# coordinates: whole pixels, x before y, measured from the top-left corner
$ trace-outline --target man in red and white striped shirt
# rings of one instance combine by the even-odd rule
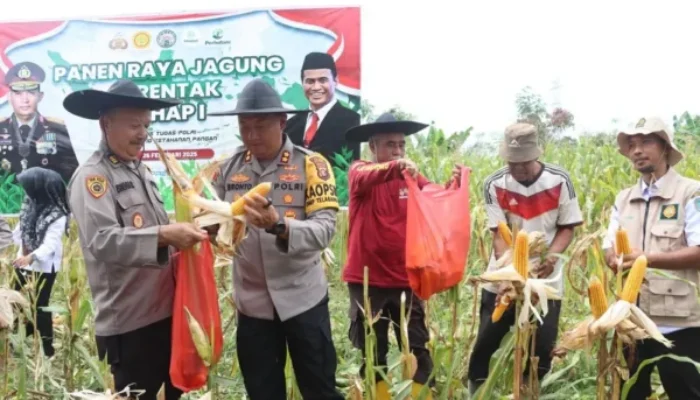
[[[531,124],[516,123],[506,129],[499,155],[509,164],[490,175],[484,183],[484,193],[489,227],[493,233],[493,250],[487,270],[493,270],[497,259],[505,252],[507,246],[497,232],[498,223],[502,221],[528,232],[538,231],[545,234],[550,255],[540,264],[530,264],[540,278],[551,278],[560,275],[559,280],[551,285],[563,295],[564,284],[562,271],[563,261],[554,255],[565,252],[573,239],[574,227],[582,224],[582,215],[572,180],[567,172],[558,166],[539,161],[542,151],[537,142],[537,128]],[[482,291],[479,332],[469,367],[469,389],[473,394],[488,376],[490,359],[515,320],[515,311],[512,305],[496,323],[492,322],[491,316],[498,300],[499,287],[495,284],[484,284]],[[540,381],[551,367],[551,353],[556,343],[561,300],[549,300],[549,312],[543,318],[543,325],[538,328],[536,339],[536,354],[539,358],[538,377]],[[529,365],[524,372],[529,373]]]

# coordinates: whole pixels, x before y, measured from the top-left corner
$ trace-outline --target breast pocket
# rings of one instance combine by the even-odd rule
[[[296,219],[305,219],[305,213],[306,185],[303,183],[295,182],[293,183],[274,183],[271,195],[272,203],[280,215],[287,218]]]
[[[689,317],[695,301],[695,294],[689,283],[679,279],[653,278],[649,281],[648,290],[648,297],[642,306],[648,306],[648,312],[651,317]]]
[[[660,223],[653,226],[650,231],[650,251],[661,252],[671,252],[683,247],[684,243],[683,235],[684,233],[684,226],[681,224],[664,224]]]
[[[151,217],[147,212],[146,206],[146,202],[142,195],[133,190],[129,190],[122,193],[117,196],[117,202],[119,207],[119,211],[122,221],[123,226],[127,227],[141,228],[155,225]]]

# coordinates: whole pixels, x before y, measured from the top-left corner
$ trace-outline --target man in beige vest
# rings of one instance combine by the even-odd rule
[[[145,98],[137,85],[127,80],[119,80],[105,92],[91,89],[72,93],[64,99],[64,108],[76,116],[99,121],[102,138],[99,149],[76,170],[68,186],[68,197],[78,231],[95,308],[95,334],[100,359],[105,357],[110,365],[117,391],[127,388],[146,391],[139,399],[154,400],[160,387],[165,383],[165,400],[177,400],[182,392],[172,385],[169,374],[171,351],[171,332],[175,277],[171,264],[173,249],[189,248],[201,240],[207,240],[207,234],[192,224],[182,223],[170,224],[155,178],[140,159],[150,123],[152,110],[175,106],[179,102]]]
[[[666,354],[686,356],[700,363],[700,307],[694,289],[687,281],[700,285],[700,182],[682,176],[672,168],[684,157],[673,143],[673,132],[660,118],[646,117],[639,120],[631,128],[618,133],[619,152],[628,157],[641,176],[639,182],[617,194],[604,244],[607,265],[614,270],[618,268],[614,248],[615,232],[620,226],[628,232],[633,254],[624,257],[622,268],[628,269],[637,257],[643,254],[648,258],[648,268],[638,301],[639,308],[654,321],[663,335],[673,342],[673,348],[669,349],[651,338],[637,342],[630,374],[634,374],[642,361]],[[654,366],[658,367],[662,383],[671,400],[683,400],[700,399],[700,375],[693,365],[665,358],[642,369],[628,396],[630,400],[645,399],[652,394],[650,379]]]
[[[239,97],[236,109],[210,115],[237,115],[242,144],[223,164],[213,184],[219,197],[231,203],[261,182],[272,182],[272,189],[269,200],[259,195],[247,198],[246,215],[249,222],[247,236],[237,248],[233,271],[234,292],[237,309],[237,355],[247,393],[251,400],[286,400],[285,364],[288,348],[300,392],[304,399],[344,399],[336,387],[336,353],[332,338],[328,305],[328,285],[321,261],[321,253],[328,246],[335,232],[338,204],[334,177],[331,166],[322,155],[293,144],[283,132],[288,113],[299,112],[283,108],[280,97],[271,86],[261,79],[255,79],[246,85]]]

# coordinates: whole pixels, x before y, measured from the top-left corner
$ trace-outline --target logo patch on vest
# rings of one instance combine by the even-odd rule
[[[662,205],[660,219],[663,220],[677,220],[678,218],[678,204],[668,204],[666,205]]]
[[[135,213],[132,219],[132,223],[135,228],[140,228],[143,226],[144,220],[143,222],[143,218],[140,213]]]
[[[86,186],[89,192],[94,198],[98,199],[102,197],[106,192],[106,178],[101,175],[91,175],[86,178]]]

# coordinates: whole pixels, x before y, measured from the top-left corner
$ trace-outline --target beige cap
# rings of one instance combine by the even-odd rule
[[[537,129],[534,125],[527,123],[516,123],[507,127],[505,131],[504,138],[499,151],[501,157],[508,162],[526,162],[535,160],[542,154],[542,150],[538,143]]]
[[[625,130],[621,130],[618,134],[617,139],[619,152],[624,156],[629,157],[628,145],[626,140],[627,136],[656,134],[670,146],[671,150],[668,156],[668,162],[672,167],[685,157],[683,154],[675,145],[673,141],[674,133],[672,129],[666,125],[662,119],[658,117],[643,117],[634,124],[630,124],[629,128]]]

